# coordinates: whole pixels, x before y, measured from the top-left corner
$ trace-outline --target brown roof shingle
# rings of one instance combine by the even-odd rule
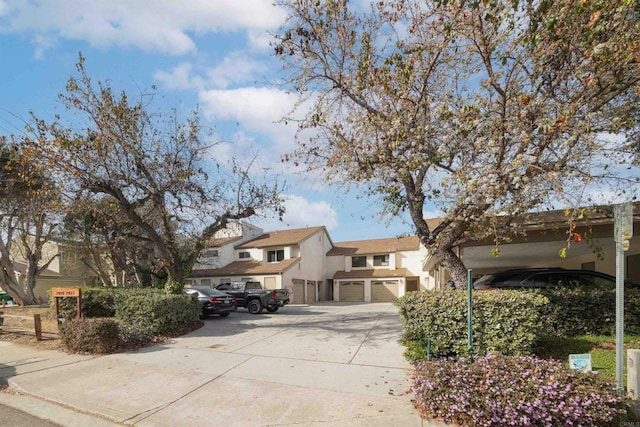
[[[265,233],[254,239],[236,246],[237,249],[262,248],[293,245],[298,244],[319,231],[325,230],[325,226],[317,226],[315,227],[310,227],[297,229],[283,230],[276,231]]]
[[[242,236],[232,236],[234,237],[230,237],[212,238],[207,241],[207,247],[212,248],[220,247],[221,246],[228,243],[242,239]]]
[[[405,236],[407,237],[386,238],[344,242],[335,243],[333,248],[326,255],[357,255],[376,254],[393,253],[401,251],[410,251],[419,249],[419,239],[415,236]]]
[[[281,274],[299,261],[301,258],[291,258],[275,263],[266,263],[259,261],[235,261],[221,268],[211,269],[193,270],[190,277],[219,277],[224,276],[247,275]]]

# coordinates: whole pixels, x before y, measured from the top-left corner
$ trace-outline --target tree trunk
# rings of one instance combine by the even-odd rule
[[[436,250],[436,256],[447,270],[452,279],[457,290],[466,290],[468,285],[467,270],[464,264],[457,254],[453,251],[452,247],[446,248],[441,247]]]
[[[467,289],[467,270],[464,264],[458,255],[454,252],[454,248],[462,242],[465,232],[464,224],[460,221],[454,221],[440,229],[439,227],[432,233],[431,240],[432,244],[428,245],[429,250],[433,252],[440,263],[446,268],[454,283],[455,289],[462,290]]]

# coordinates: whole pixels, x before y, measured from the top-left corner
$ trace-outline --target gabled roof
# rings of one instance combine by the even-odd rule
[[[341,242],[335,243],[333,248],[326,255],[350,255],[383,254],[404,251],[414,251],[419,249],[419,239],[415,236],[408,236],[404,237],[388,238]]]
[[[353,270],[349,272],[343,271],[339,271],[334,274],[333,279],[357,279],[378,278],[401,277],[414,276],[405,268],[393,269],[395,270],[387,269],[375,269],[357,270]]]
[[[294,265],[299,262],[300,258],[292,258],[274,263],[266,263],[259,261],[235,261],[221,268],[211,269],[193,270],[190,277],[219,277],[226,276],[249,275],[281,274]]]
[[[299,244],[314,234],[320,231],[326,231],[325,226],[317,226],[315,227],[310,227],[297,229],[283,230],[265,233],[258,237],[235,247],[237,249],[261,248],[287,246]]]
[[[234,236],[230,237],[212,238],[207,241],[207,243],[206,247],[211,248],[218,248],[226,244],[242,239],[242,236]]]

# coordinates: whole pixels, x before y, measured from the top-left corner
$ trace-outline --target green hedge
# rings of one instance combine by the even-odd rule
[[[549,299],[550,303],[541,310],[545,334],[569,337],[584,335],[615,335],[616,313],[615,315],[616,293],[615,289],[609,290],[577,288],[556,288],[538,291]],[[625,289],[625,334],[640,335],[640,289]]]
[[[93,287],[81,287],[82,305],[82,313],[84,318],[98,318],[115,317],[116,311],[114,294],[123,293],[127,295],[146,295],[152,293],[163,293],[163,289],[155,288],[121,288]],[[59,298],[59,310],[61,317],[68,319],[72,319],[76,317],[77,312],[76,303],[77,299],[69,297]],[[55,298],[52,298],[49,290],[49,304],[53,314],[55,312]]]
[[[411,292],[396,300],[404,327],[402,341],[407,347],[405,355],[411,362],[418,362],[427,358],[427,341],[430,340],[430,355],[435,358],[444,357],[459,357],[468,355],[467,292],[447,290],[439,291]],[[545,297],[538,294],[513,291],[487,292],[474,293],[473,304],[473,337],[474,343],[472,355],[483,355],[494,352],[506,355],[522,355],[529,354],[541,328],[539,317],[540,309],[548,302]]]
[[[198,320],[202,310],[201,302],[191,295],[168,295],[161,292],[156,292],[143,294],[125,293],[115,293],[116,318],[122,321],[126,327],[143,327],[156,336],[178,331],[187,325]]]

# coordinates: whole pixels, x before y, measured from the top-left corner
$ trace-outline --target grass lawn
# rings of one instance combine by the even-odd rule
[[[551,358],[564,361],[569,365],[569,354],[591,354],[592,362],[592,369],[613,382],[615,379],[615,336],[596,336],[589,335],[569,338],[549,337],[545,337],[539,340],[534,348],[534,354],[543,358]],[[626,369],[626,349],[640,349],[640,336],[625,336],[624,340],[625,358],[624,365]],[[625,374],[625,385],[626,383],[626,372]]]

